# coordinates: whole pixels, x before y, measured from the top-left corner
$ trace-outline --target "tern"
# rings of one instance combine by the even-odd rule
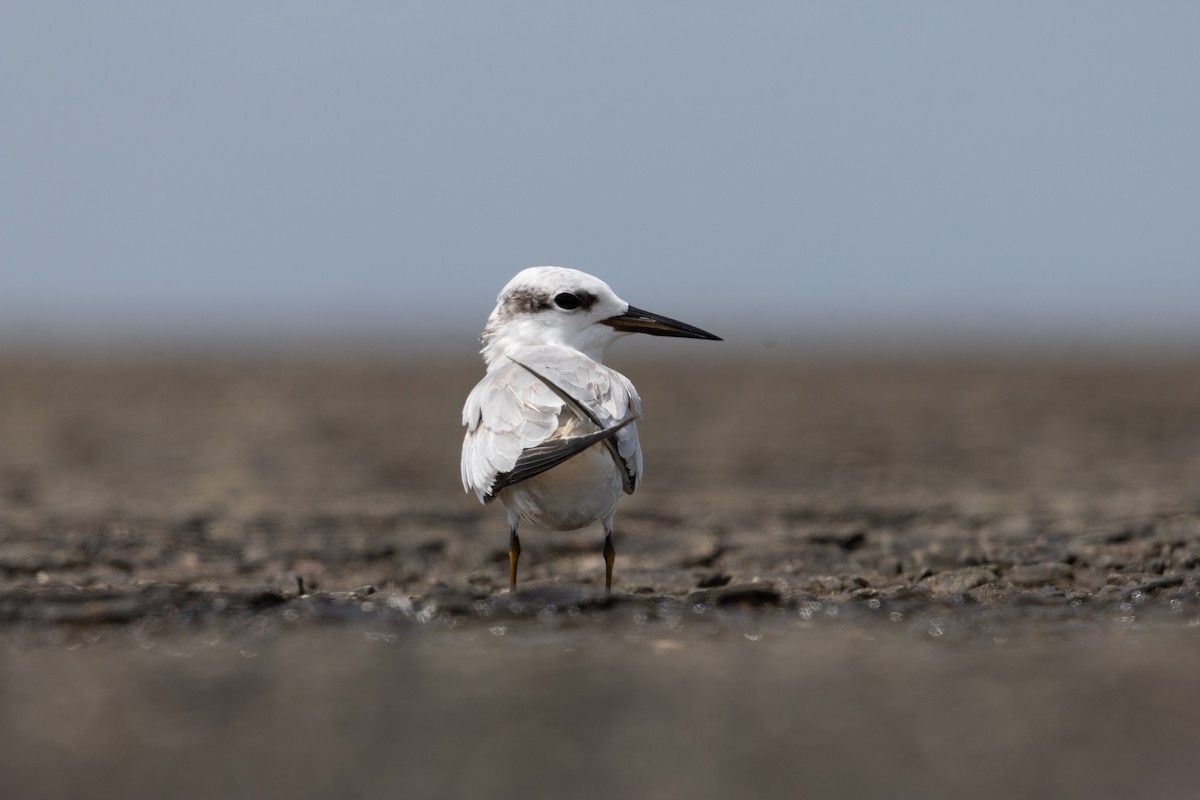
[[[501,290],[481,337],[486,374],[467,397],[462,416],[466,431],[462,449],[461,471],[464,488],[486,504],[499,497],[506,508],[509,528],[510,591],[516,591],[518,561],[521,550],[517,526],[522,522],[550,530],[575,530],[600,521],[604,530],[605,589],[610,592],[614,559],[613,524],[619,498],[636,490],[643,476],[643,460],[636,422],[642,415],[640,396],[627,377],[601,363],[610,344],[631,333],[721,341],[720,337],[683,322],[639,309],[618,297],[605,282],[585,272],[561,267],[534,267],[521,271]]]

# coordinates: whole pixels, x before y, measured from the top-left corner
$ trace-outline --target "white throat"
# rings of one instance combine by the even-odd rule
[[[483,346],[480,352],[489,371],[506,361],[506,357],[512,356],[524,348],[544,345],[565,347],[575,350],[598,363],[602,363],[609,346],[623,334],[603,324],[593,323],[581,328],[568,329],[552,324],[538,316],[524,316],[501,321],[493,314],[481,337]]]

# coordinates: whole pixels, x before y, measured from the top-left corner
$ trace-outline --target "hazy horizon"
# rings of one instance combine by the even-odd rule
[[[0,343],[390,337],[473,343],[500,287],[521,267],[554,263],[595,272],[631,302],[766,347],[813,340],[916,338],[1200,343],[1200,49],[1200,8],[1191,4],[793,4],[543,4],[330,5],[303,3],[183,5],[23,6],[0,14]]]

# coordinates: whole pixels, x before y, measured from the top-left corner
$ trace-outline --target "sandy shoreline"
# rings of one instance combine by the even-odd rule
[[[969,360],[773,362],[716,364],[614,361],[639,384],[646,407],[647,482],[618,515],[614,598],[603,598],[599,532],[523,534],[522,591],[506,593],[506,530],[499,510],[479,507],[458,485],[459,408],[479,366],[380,360],[226,361],[0,360],[0,667],[7,697],[0,715],[0,770],[24,796],[381,796],[723,796],[746,789],[828,796],[1174,796],[1190,788],[1200,660],[1200,365]]]

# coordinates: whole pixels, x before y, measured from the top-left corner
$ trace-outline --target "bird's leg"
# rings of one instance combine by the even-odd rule
[[[605,538],[603,551],[606,567],[606,593],[611,593],[612,573],[616,553],[613,541],[611,524],[605,524],[605,531],[606,535]]]
[[[521,550],[520,543],[517,533],[517,527],[515,523],[510,526],[510,543],[509,550],[510,572],[510,591],[515,593],[516,589],[518,561]]]

